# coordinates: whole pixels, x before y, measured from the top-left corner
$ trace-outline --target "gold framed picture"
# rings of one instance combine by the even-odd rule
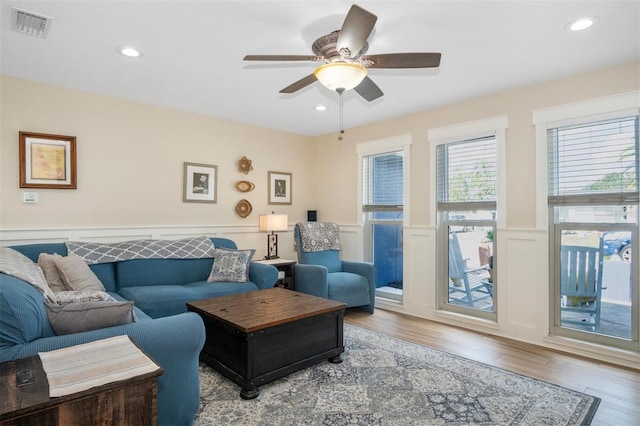
[[[77,189],[76,167],[76,137],[19,131],[20,188]]]

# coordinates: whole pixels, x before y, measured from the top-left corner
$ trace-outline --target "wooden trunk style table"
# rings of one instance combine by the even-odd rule
[[[206,341],[200,356],[201,360],[241,386],[240,396],[244,399],[256,398],[259,394],[258,386],[274,380],[327,359],[331,362],[342,362],[343,345],[343,324],[345,304],[280,288],[273,288],[186,303],[188,310],[198,313],[204,321],[206,332]]]
[[[164,372],[160,370],[60,397],[49,398],[49,384],[39,356],[24,358],[0,363],[0,426],[17,425],[49,426],[86,425],[121,425],[125,426],[140,425],[155,425],[157,421],[157,377]]]

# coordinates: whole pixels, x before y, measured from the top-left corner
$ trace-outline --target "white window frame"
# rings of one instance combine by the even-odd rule
[[[410,150],[412,143],[412,134],[403,134],[386,138],[356,144],[357,160],[358,188],[357,216],[359,225],[363,228],[362,239],[363,237],[363,251],[364,259],[368,261],[372,261],[372,241],[371,228],[365,230],[364,228],[367,223],[363,209],[363,158],[367,156],[391,153],[403,151],[403,217],[402,222],[403,234],[405,229],[410,223]],[[403,303],[404,298],[401,298],[395,302]],[[406,270],[405,264],[402,269]],[[402,259],[406,259],[405,255]]]
[[[505,166],[506,146],[506,130],[508,126],[508,118],[505,114],[504,115],[428,130],[428,137],[430,152],[430,185],[429,189],[430,209],[430,218],[432,226],[439,230],[437,203],[437,146],[444,144],[487,137],[496,137],[496,237],[499,237],[499,229],[504,228],[506,221],[506,170]],[[496,291],[494,299],[494,312],[491,313],[454,306],[444,302],[449,299],[443,295],[446,291],[443,274],[447,269],[448,250],[445,250],[448,242],[442,241],[441,232],[437,232],[438,237],[436,254],[438,253],[436,289],[436,310],[455,312],[489,320],[496,322],[498,309]],[[494,239],[494,249],[498,242]]]
[[[555,227],[549,214],[548,197],[548,129],[603,120],[627,117],[640,114],[640,91],[631,92],[533,111],[532,116],[532,122],[535,127],[536,159],[536,228],[547,233],[551,236]],[[554,252],[551,248],[551,239],[547,245],[549,264],[549,316],[547,329],[549,334],[554,326],[556,300],[555,295],[553,262],[551,258]],[[638,321],[638,309],[640,309],[640,291],[637,291],[633,301],[632,321]],[[586,343],[600,343],[606,345],[610,338],[597,335],[582,340]],[[640,349],[640,342],[631,342],[627,346],[624,342],[621,346],[636,350]],[[557,336],[566,335],[572,337],[577,337],[581,333],[568,330]],[[637,249],[633,256],[639,256]],[[635,279],[632,273],[632,279],[638,280],[637,273]],[[548,338],[552,340],[557,337],[553,336]],[[636,282],[631,286],[638,286]]]

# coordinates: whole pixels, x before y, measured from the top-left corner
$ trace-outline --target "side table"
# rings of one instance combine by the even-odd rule
[[[283,288],[291,290],[295,290],[295,270],[294,266],[297,262],[292,260],[282,259],[278,258],[276,259],[270,259],[258,260],[255,262],[272,265],[277,268],[279,272],[279,276],[278,280],[275,285],[277,287]]]

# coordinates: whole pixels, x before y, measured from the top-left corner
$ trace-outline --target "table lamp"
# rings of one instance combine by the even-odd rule
[[[278,259],[277,246],[277,240],[278,236],[273,231],[284,231],[288,230],[288,216],[285,214],[275,214],[272,211],[272,214],[259,215],[259,230],[262,232],[270,232],[267,236],[267,254],[264,259]]]

